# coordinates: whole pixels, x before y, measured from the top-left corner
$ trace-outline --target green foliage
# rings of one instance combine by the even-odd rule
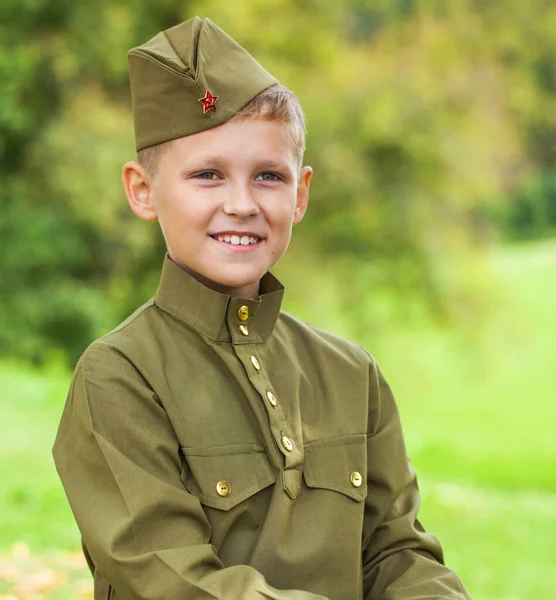
[[[523,180],[513,195],[513,201],[509,210],[501,217],[507,237],[515,239],[531,239],[556,232],[556,173],[550,170],[545,170]]]
[[[71,364],[87,344],[153,294],[165,247],[156,225],[149,226],[130,216],[119,181],[120,166],[135,155],[127,77],[126,51],[162,30],[198,13],[222,25],[298,95],[307,113],[309,134],[307,160],[315,169],[310,212],[296,233],[299,251],[295,262],[305,266],[324,263],[347,289],[380,298],[390,290],[425,303],[438,318],[460,320],[482,303],[487,276],[478,260],[477,247],[502,235],[521,238],[545,235],[556,226],[556,197],[552,170],[556,155],[556,69],[554,65],[556,8],[538,0],[525,5],[517,0],[488,3],[466,0],[457,3],[371,0],[319,1],[249,0],[244,2],[153,0],[102,3],[61,0],[4,0],[0,6],[0,244],[2,259],[0,286],[0,351],[42,362],[52,347],[63,347]],[[361,310],[362,324],[370,312]]]

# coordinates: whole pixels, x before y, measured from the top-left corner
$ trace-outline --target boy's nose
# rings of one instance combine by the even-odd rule
[[[223,205],[223,211],[227,214],[243,218],[255,215],[259,213],[259,206],[248,187],[239,185],[232,188]]]

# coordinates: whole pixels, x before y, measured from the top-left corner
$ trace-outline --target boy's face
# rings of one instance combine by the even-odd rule
[[[301,221],[305,213],[312,171],[309,166],[299,170],[296,153],[290,140],[287,125],[259,118],[232,120],[218,127],[175,140],[160,158],[158,170],[153,179],[139,163],[126,163],[122,176],[131,209],[144,220],[159,220],[167,245],[170,258],[206,285],[220,292],[243,297],[257,297],[260,279],[279,259],[287,249],[293,225]]]

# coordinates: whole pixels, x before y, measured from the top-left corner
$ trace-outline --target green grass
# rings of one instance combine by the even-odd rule
[[[374,341],[359,339],[378,359],[398,399],[409,452],[418,472],[423,499],[421,519],[443,542],[447,563],[459,573],[475,600],[553,600],[556,596],[556,580],[552,575],[556,562],[556,381],[556,241],[495,251],[489,259],[495,279],[490,292],[496,296],[490,317],[464,330],[444,330],[422,324],[395,329]],[[2,391],[2,428],[0,440],[0,550],[7,550],[16,540],[25,541],[37,555],[78,548],[79,538],[52,463],[50,451],[69,382],[69,372],[53,367],[40,371],[6,361],[0,364],[0,384]],[[332,304],[327,305],[331,314],[340,310]],[[310,306],[305,317],[311,320]]]
[[[70,374],[64,370],[53,367],[39,371],[26,366],[9,362],[1,362],[0,367],[1,410],[2,420],[0,443],[0,480],[2,484],[0,492],[0,549],[9,547],[16,541],[26,542],[35,551],[44,551],[48,549],[74,549],[79,542],[79,537],[72,523],[72,517],[66,498],[57,478],[51,454],[51,450],[68,386]]]
[[[556,596],[556,580],[552,576],[556,563],[556,381],[556,241],[498,251],[491,258],[493,272],[497,279],[494,285],[495,301],[492,317],[473,332],[445,332],[429,329],[394,332],[376,351],[399,402],[409,453],[419,474],[423,500],[421,518],[426,527],[438,535],[444,546],[447,563],[458,572],[476,600],[553,600]]]

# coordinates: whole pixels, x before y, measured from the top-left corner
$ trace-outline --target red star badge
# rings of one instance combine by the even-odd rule
[[[216,111],[216,101],[218,100],[218,96],[212,96],[208,90],[207,90],[205,95],[206,96],[198,100],[203,104],[203,114],[205,114],[209,111],[212,110]]]

